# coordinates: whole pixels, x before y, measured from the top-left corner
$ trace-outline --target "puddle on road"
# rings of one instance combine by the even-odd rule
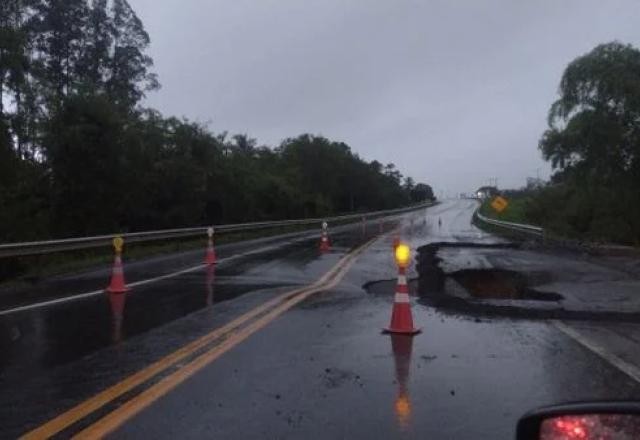
[[[449,276],[462,285],[469,294],[475,298],[488,299],[517,299],[547,301],[558,301],[562,299],[562,296],[558,294],[538,291],[528,286],[530,282],[526,276],[518,272],[514,271],[495,269],[469,269],[467,270],[461,270],[450,275]]]

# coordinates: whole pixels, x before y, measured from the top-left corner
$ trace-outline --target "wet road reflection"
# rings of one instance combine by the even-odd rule
[[[206,290],[206,298],[205,303],[207,307],[213,306],[214,300],[214,295],[215,273],[215,265],[208,265],[206,272],[206,278],[205,282]]]
[[[121,343],[123,339],[122,326],[123,328],[124,311],[127,293],[123,292],[124,293],[105,293],[108,295],[112,314],[112,342],[115,344]]]
[[[222,267],[210,266],[156,283],[134,289],[126,293],[103,294],[82,300],[0,317],[0,351],[4,354],[0,358],[0,388],[11,382],[21,382],[111,345],[123,345],[131,338],[205,308],[212,308],[218,303],[237,298],[251,292],[303,284],[315,279],[336,261],[343,252],[362,243],[355,225],[351,231],[338,231],[331,235],[332,251],[322,255],[318,253],[318,238],[290,242],[268,251],[237,260]]]
[[[414,335],[390,334],[392,350],[395,366],[395,371],[397,386],[397,395],[394,404],[394,409],[398,425],[401,431],[406,431],[410,425],[412,412],[412,408],[409,394],[408,385],[411,363],[411,357]]]

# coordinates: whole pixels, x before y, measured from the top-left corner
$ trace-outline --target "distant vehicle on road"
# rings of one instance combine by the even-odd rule
[[[485,199],[493,197],[499,194],[497,187],[493,186],[483,186],[479,188],[478,189],[475,194],[476,194],[477,198],[481,199]]]

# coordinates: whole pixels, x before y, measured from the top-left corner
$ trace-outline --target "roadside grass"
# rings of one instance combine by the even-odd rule
[[[490,218],[502,221],[525,224],[534,224],[526,217],[527,207],[530,199],[526,196],[516,197],[502,196],[508,201],[508,205],[502,212],[498,213],[491,205],[491,199],[484,200],[479,209],[479,213]],[[529,235],[524,233],[511,230],[483,222],[474,216],[474,224],[479,228],[486,232],[495,234],[511,240],[519,241],[532,239]]]
[[[526,211],[529,201],[529,197],[522,197],[514,198],[504,197],[508,202],[507,207],[500,213],[495,210],[491,206],[491,199],[488,199],[483,202],[480,208],[480,213],[485,216],[498,220],[519,223],[528,224],[531,222],[526,219]]]
[[[534,198],[529,195],[522,195],[518,197],[506,197],[509,206],[500,214],[490,206],[491,200],[486,200],[480,205],[479,212],[483,215],[492,219],[544,227],[544,235],[543,239],[545,244],[573,250],[601,255],[622,256],[628,256],[637,257],[640,247],[639,243],[612,240],[586,233],[578,234],[570,225],[570,221],[567,217],[563,217],[561,213],[556,215],[552,212],[552,218],[545,224],[527,217],[526,213],[534,217],[536,208]],[[520,239],[531,240],[530,236],[525,234],[482,222],[474,217],[474,225],[487,232],[497,234],[512,239]],[[548,212],[552,210],[553,206],[546,205]]]

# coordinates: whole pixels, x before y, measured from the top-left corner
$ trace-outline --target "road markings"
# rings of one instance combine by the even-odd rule
[[[597,343],[587,338],[574,329],[560,321],[555,320],[553,324],[556,328],[579,343],[586,348],[593,352],[640,384],[640,368],[622,359],[616,355],[608,351],[603,347]]]
[[[286,302],[233,335],[209,351],[201,355],[193,361],[144,391],[89,427],[77,434],[74,438],[81,439],[90,439],[101,438],[112,432],[128,420],[192,376],[206,366],[262,328],[289,309],[314,293],[332,288],[337,283],[333,282],[325,286],[308,290]]]
[[[23,311],[31,310],[78,300],[106,293],[104,288],[99,290],[77,294],[71,296],[49,300],[27,305],[4,310],[0,310],[0,316],[7,315]],[[187,273],[195,271],[204,267],[204,263],[199,265],[153,278],[127,284],[128,287],[134,287],[151,283],[178,276]]]
[[[0,310],[0,316],[41,308],[74,301],[103,294],[106,289],[94,290],[96,291],[87,292],[50,300],[4,310]],[[173,272],[156,277],[138,281],[127,284],[128,287],[136,287],[172,278],[207,267],[203,262],[199,264],[179,271]],[[280,247],[276,245],[267,246],[251,251],[235,255],[225,258],[219,260],[217,266],[225,265],[237,259],[266,252]],[[304,238],[296,241],[304,240]]]
[[[255,308],[220,328],[196,340],[109,388],[26,434],[23,438],[28,439],[51,437],[99,409],[135,387],[149,380],[220,338],[227,336],[222,342],[197,357],[130,400],[79,434],[81,438],[86,435],[93,438],[105,435],[205,366],[272,321],[287,310],[313,294],[321,291],[330,289],[339,283],[361,253],[374,242],[375,238],[345,256],[318,280],[308,286],[287,292]],[[255,318],[259,318],[244,328],[239,329],[243,324]]]
[[[51,436],[62,430],[132,389],[159,374],[209,343],[229,332],[281,301],[283,297],[277,297],[255,308],[225,325],[207,334],[148,366],[118,383],[76,406],[22,437],[28,439],[42,438]]]

